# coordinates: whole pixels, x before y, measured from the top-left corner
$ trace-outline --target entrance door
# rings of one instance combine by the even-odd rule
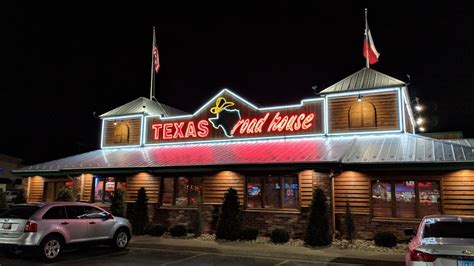
[[[65,187],[65,182],[45,182],[44,185],[43,201],[50,202],[55,201],[60,190]]]

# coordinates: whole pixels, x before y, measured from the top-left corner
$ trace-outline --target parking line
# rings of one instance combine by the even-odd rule
[[[277,264],[275,264],[275,266],[278,265],[282,265],[287,263],[288,262],[290,261],[286,260],[284,261],[283,261]]]
[[[206,255],[203,253],[199,253],[201,254],[197,254],[193,256],[179,260],[175,261],[173,261],[161,264],[159,265],[167,265],[171,264],[178,263],[191,259],[201,256]]]

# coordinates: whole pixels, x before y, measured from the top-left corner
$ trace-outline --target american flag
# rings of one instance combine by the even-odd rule
[[[152,54],[153,52],[154,64],[154,69],[156,73],[158,73],[160,66],[159,57],[158,48],[155,35],[155,31],[154,33],[153,46]]]

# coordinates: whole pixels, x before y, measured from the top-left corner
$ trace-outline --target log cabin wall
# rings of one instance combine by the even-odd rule
[[[137,198],[138,191],[141,187],[145,188],[147,196],[149,200],[148,203],[158,203],[159,201],[160,182],[160,178],[146,173],[139,173],[127,178],[126,191],[126,201],[131,202],[135,202]]]
[[[315,179],[315,172],[311,170],[304,170],[306,171],[301,171],[299,174],[299,192],[300,206],[303,207],[308,207],[311,205],[313,189],[313,179]]]
[[[335,213],[344,213],[345,211],[346,202],[348,202],[352,213],[359,214],[370,214],[370,177],[367,175],[362,173],[350,171],[346,171],[338,176],[334,177],[334,199]]]
[[[141,132],[142,122],[141,117],[132,117],[134,118],[118,119],[109,119],[105,120],[104,124],[103,141],[102,145],[105,147],[117,146],[132,145],[140,145],[141,136]]]
[[[224,196],[228,189],[231,187],[237,190],[238,195],[240,203],[243,204],[244,202],[245,186],[245,180],[244,176],[238,173],[231,171],[222,171],[214,175],[204,177],[203,196],[203,204],[220,204],[223,202]]]
[[[450,173],[443,176],[442,181],[442,192],[443,200],[444,214],[461,215],[474,215],[474,170],[463,170]]]
[[[81,191],[81,201],[83,201],[90,202],[91,200],[92,191],[93,181],[93,175],[91,174],[84,174],[80,177],[82,178],[81,183],[82,184]]]
[[[39,202],[43,201],[44,182],[44,178],[40,176],[33,176],[28,178],[28,182],[27,187],[28,185],[27,200],[29,202]]]
[[[358,95],[335,97],[328,97],[328,111],[329,133],[338,133],[364,131],[399,130],[399,122],[398,91],[390,92],[374,94],[367,94],[363,95],[362,102],[357,101]]]

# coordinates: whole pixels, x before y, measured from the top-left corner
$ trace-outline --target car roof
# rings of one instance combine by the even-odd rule
[[[462,215],[428,215],[430,216],[426,216],[422,219],[425,220],[425,221],[429,219],[437,221],[437,222],[442,221],[447,221],[445,222],[452,221],[467,221],[474,222],[474,216]]]

